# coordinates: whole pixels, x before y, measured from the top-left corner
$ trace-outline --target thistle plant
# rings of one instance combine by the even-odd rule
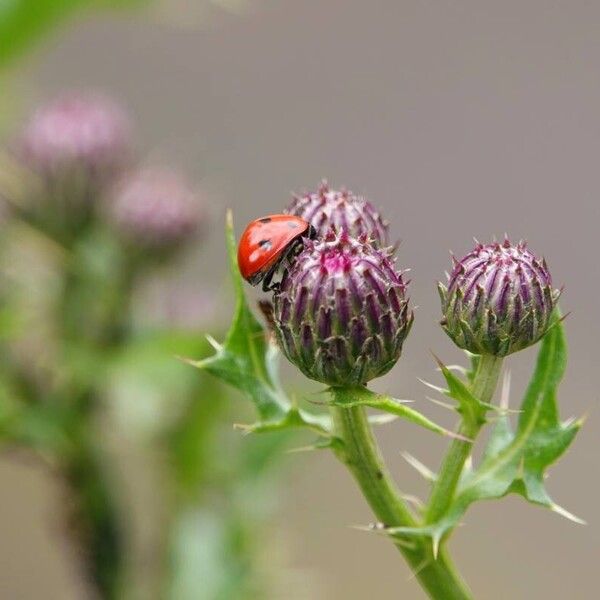
[[[557,305],[559,293],[553,288],[548,267],[521,243],[481,244],[454,265],[447,285],[440,285],[443,329],[460,348],[466,350],[471,365],[463,369],[449,368],[436,358],[445,385],[429,385],[452,401],[460,420],[456,432],[449,431],[402,401],[369,390],[369,381],[390,371],[399,358],[412,324],[404,277],[391,251],[382,244],[383,238],[356,226],[356,206],[323,188],[317,195],[308,195],[293,202],[291,212],[309,221],[318,231],[316,240],[305,239],[302,252],[281,265],[282,279],[269,300],[260,302],[268,323],[264,327],[253,314],[245,298],[243,281],[238,271],[232,217],[228,215],[227,242],[237,301],[232,326],[223,344],[213,341],[215,355],[192,364],[243,391],[255,405],[258,421],[243,428],[257,434],[298,428],[317,436],[312,449],[330,449],[350,471],[377,520],[364,528],[386,536],[398,548],[427,595],[435,600],[466,600],[474,597],[450,560],[447,542],[469,507],[476,501],[498,499],[513,493],[577,522],[582,522],[553,501],[543,484],[547,469],[567,450],[581,425],[581,420],[560,421],[556,393],[566,366],[566,347],[562,320]],[[416,507],[408,504],[386,466],[372,428],[391,418],[401,418],[451,440],[437,474],[419,466],[418,460],[411,461],[431,484],[430,498]],[[516,426],[511,425],[509,377],[504,375],[500,403],[494,401],[505,357],[540,341],[537,363],[520,405]],[[314,404],[292,402],[277,378],[277,359],[280,352],[307,377],[324,384],[328,412],[315,412]],[[479,462],[473,459],[474,448],[483,429],[490,431]],[[384,414],[367,415],[367,407]]]

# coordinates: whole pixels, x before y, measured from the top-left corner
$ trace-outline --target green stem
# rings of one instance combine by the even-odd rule
[[[403,500],[384,463],[374,437],[363,407],[359,406],[344,407],[339,405],[354,400],[353,388],[333,388],[333,392],[337,406],[332,407],[336,435],[342,442],[336,453],[339,459],[345,463],[354,476],[363,494],[379,521],[389,527],[397,526],[414,527],[419,524]],[[405,558],[423,588],[433,600],[470,600],[472,596],[454,568],[445,550],[441,550],[435,559],[430,539],[423,537],[401,539],[394,538],[394,543]]]
[[[62,469],[68,484],[73,507],[74,539],[80,546],[88,576],[99,597],[105,600],[115,600],[123,596],[123,583],[126,564],[124,550],[125,542],[115,484],[104,464],[103,447],[97,439],[95,420],[100,401],[103,370],[108,363],[110,353],[118,349],[127,338],[130,313],[130,302],[135,273],[133,266],[117,252],[110,238],[89,231],[91,238],[82,238],[68,250],[63,267],[63,283],[62,294],[56,308],[56,319],[59,325],[64,351],[57,366],[65,376],[53,392],[56,399],[66,405],[71,420],[69,424],[72,448],[70,454],[62,457]],[[77,352],[95,363],[85,371],[71,358]]]
[[[469,442],[458,439],[453,440],[440,469],[437,479],[433,487],[426,516],[426,523],[436,522],[445,512],[452,501],[466,461],[471,453],[473,443],[485,422],[485,408],[483,408],[478,418],[470,419],[463,419],[459,428],[459,434],[473,441]],[[492,355],[481,355],[479,359],[477,368],[471,386],[471,393],[480,401],[487,404],[491,402],[495,391],[501,370],[503,359]]]
[[[67,341],[89,346],[101,350],[109,350],[121,344],[128,336],[130,324],[130,302],[137,275],[135,267],[124,257],[118,256],[113,249],[104,250],[104,262],[99,260],[100,265],[92,264],[84,248],[69,254],[64,275],[62,295],[60,302],[58,318],[62,328],[62,336]]]
[[[72,510],[70,517],[72,532],[80,544],[85,567],[91,582],[101,598],[105,600],[116,600],[121,597],[121,582],[123,563],[123,541],[121,537],[118,511],[111,487],[97,451],[90,442],[82,439],[77,442],[75,451],[71,457],[67,458],[63,470],[70,492]]]

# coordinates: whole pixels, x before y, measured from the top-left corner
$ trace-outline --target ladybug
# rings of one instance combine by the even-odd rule
[[[266,292],[279,290],[279,283],[271,281],[282,263],[299,253],[303,246],[303,238],[315,239],[316,231],[313,226],[303,219],[294,215],[279,214],[262,217],[249,223],[240,238],[238,250],[238,264],[242,277],[252,285],[258,285],[262,280],[262,289]]]

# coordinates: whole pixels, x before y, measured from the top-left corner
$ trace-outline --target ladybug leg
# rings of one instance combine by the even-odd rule
[[[264,277],[262,285],[262,290],[265,292],[272,292],[276,293],[280,290],[281,282],[273,282],[272,280],[279,268],[283,264],[290,263],[293,258],[300,254],[303,248],[303,243],[301,238],[294,241],[285,254],[272,268],[267,271]],[[283,276],[285,276],[286,270],[284,270]]]
[[[273,282],[272,279],[277,271],[278,264],[274,266],[266,273],[262,283],[262,290],[265,292],[273,292],[275,293],[279,291],[280,286],[280,282]]]
[[[303,241],[300,237],[299,239],[295,240],[289,248],[284,258],[284,262],[289,264],[296,257],[301,253],[304,247]]]

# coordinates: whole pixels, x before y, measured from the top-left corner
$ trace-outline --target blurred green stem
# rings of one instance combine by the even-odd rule
[[[112,487],[109,483],[99,452],[93,444],[93,434],[84,423],[79,425],[74,437],[74,450],[66,459],[63,468],[73,505],[72,520],[73,534],[80,545],[84,563],[92,583],[101,598],[105,600],[116,600],[122,597],[121,583],[123,564],[123,550],[119,525],[118,510],[111,492]]]
[[[95,422],[99,405],[104,368],[110,355],[127,339],[130,327],[130,303],[135,276],[135,269],[109,238],[100,232],[92,232],[89,237],[82,240],[66,253],[62,279],[62,288],[56,315],[66,354],[60,366],[65,376],[56,392],[57,400],[65,403],[69,413],[72,449],[63,461],[62,468],[67,480],[74,505],[75,540],[80,543],[90,578],[99,596],[105,600],[116,600],[123,597],[121,588],[124,568],[123,530],[120,526],[120,513],[115,494],[116,487],[109,480],[104,468],[102,450],[95,445],[98,438]],[[71,372],[65,372],[67,366],[71,367]]]
[[[474,418],[463,418],[458,432],[462,437],[473,441],[469,442],[457,438],[453,440],[443,462],[433,487],[426,516],[426,522],[432,523],[438,520],[445,512],[452,501],[466,461],[472,451],[473,442],[476,438],[485,422],[486,407],[482,406],[479,414]],[[489,404],[494,396],[502,366],[503,359],[492,355],[483,355],[479,357],[476,371],[471,386],[472,395],[482,403]]]
[[[59,310],[59,321],[62,325],[62,333],[67,341],[75,340],[90,344],[96,349],[107,350],[118,345],[128,336],[130,321],[130,304],[132,292],[135,283],[136,265],[131,263],[125,255],[100,236],[94,236],[87,242],[92,248],[85,244],[68,255]]]
[[[356,399],[352,388],[331,388],[336,404],[332,409],[336,435],[343,443],[336,451],[338,458],[346,464],[356,480],[363,494],[379,521],[387,527],[415,527],[419,524],[403,500],[383,461],[363,407],[359,406],[342,406]],[[433,600],[470,600],[472,596],[456,571],[444,549],[434,558],[432,543],[428,537],[393,538],[394,543],[405,558],[420,584]]]

